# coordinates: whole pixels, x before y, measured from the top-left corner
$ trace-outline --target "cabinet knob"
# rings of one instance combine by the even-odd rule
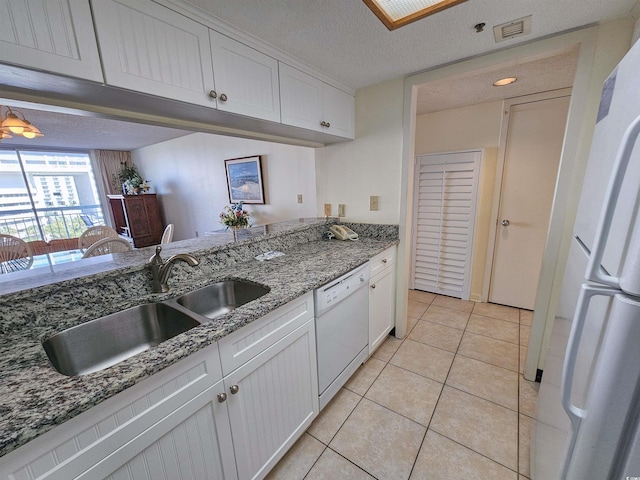
[[[377,288],[376,287],[376,285],[375,284],[371,284],[370,288],[373,289]]]
[[[239,385],[233,385],[229,387],[231,394],[237,394],[239,390]]]
[[[382,263],[386,264],[388,261],[388,259],[384,258],[386,259],[382,259]]]
[[[211,90],[209,93],[210,98],[215,99],[217,98],[217,92],[215,90]]]
[[[321,121],[320,124],[321,126],[326,127],[327,125],[328,124],[324,121]]]
[[[219,403],[223,403],[225,402],[227,398],[227,394],[223,392],[224,393],[221,393],[217,394],[217,399]]]
[[[325,126],[327,127],[330,127],[330,123],[328,122],[327,121]]]
[[[228,98],[226,94],[222,93],[220,96],[220,100],[224,102],[225,100],[226,102]]]

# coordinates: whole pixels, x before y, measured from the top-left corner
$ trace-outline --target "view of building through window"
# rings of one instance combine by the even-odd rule
[[[77,237],[90,226],[104,224],[104,215],[100,203],[89,154],[80,152],[52,152],[17,150],[0,150],[0,233],[17,236],[27,241],[60,239]]]

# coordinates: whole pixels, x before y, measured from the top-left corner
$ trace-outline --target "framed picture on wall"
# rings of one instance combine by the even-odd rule
[[[241,202],[249,204],[264,204],[264,192],[261,167],[261,155],[241,158],[225,160],[225,165],[229,197],[230,203],[237,203]]]

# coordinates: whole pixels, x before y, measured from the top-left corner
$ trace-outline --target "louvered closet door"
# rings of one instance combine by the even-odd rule
[[[476,211],[479,171],[482,151],[417,156],[416,161],[413,252],[412,273],[412,288],[469,300],[469,296]]]

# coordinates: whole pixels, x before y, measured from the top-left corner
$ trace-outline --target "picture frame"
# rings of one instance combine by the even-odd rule
[[[225,160],[225,167],[229,199],[231,203],[237,203],[242,202],[246,204],[264,204],[264,190],[261,166],[261,155],[246,157]]]

